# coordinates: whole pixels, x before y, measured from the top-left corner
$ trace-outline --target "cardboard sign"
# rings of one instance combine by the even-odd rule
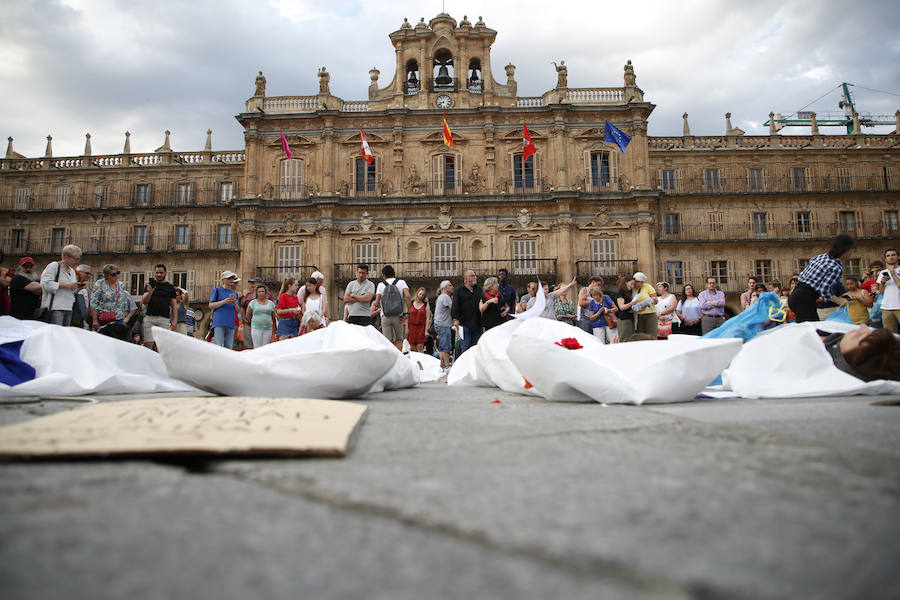
[[[0,457],[45,457],[164,455],[182,454],[197,455],[215,455],[346,456],[353,435],[358,428],[367,409],[364,405],[338,401],[298,398],[211,397],[169,397],[97,404],[0,428]]]

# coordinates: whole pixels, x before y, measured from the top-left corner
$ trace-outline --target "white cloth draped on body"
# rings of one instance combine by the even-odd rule
[[[349,398],[386,390],[412,387],[439,372],[430,361],[439,361],[426,355],[404,356],[379,332],[370,326],[364,327],[337,321],[325,328],[256,349],[236,352],[159,328],[154,328],[153,333],[169,375],[210,391],[225,395],[248,396],[331,398]]]

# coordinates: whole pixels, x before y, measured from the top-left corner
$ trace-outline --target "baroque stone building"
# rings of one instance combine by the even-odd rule
[[[121,155],[92,156],[89,136],[82,156],[53,158],[50,136],[44,158],[22,158],[9,146],[0,166],[0,241],[7,256],[33,255],[42,267],[68,242],[81,245],[90,264],[118,263],[136,294],[156,262],[166,262],[175,279],[204,305],[222,270],[236,270],[245,280],[256,274],[273,283],[287,275],[308,275],[314,265],[330,279],[332,318],[339,317],[338,293],[354,275],[356,262],[370,263],[374,273],[388,262],[414,287],[424,285],[432,296],[440,279],[459,279],[467,267],[484,276],[506,266],[518,287],[537,276],[554,282],[597,273],[607,277],[640,269],[675,286],[714,274],[727,292],[743,291],[748,273],[769,279],[790,277],[836,233],[847,232],[859,239],[858,257],[847,268],[854,273],[898,239],[900,135],[861,135],[858,123],[851,135],[782,136],[773,128],[768,136],[748,136],[725,120],[723,136],[692,136],[686,115],[681,137],[647,137],[647,125],[655,105],[646,100],[630,60],[625,64],[620,86],[569,89],[565,61],[555,65],[556,85],[539,97],[518,96],[514,64],[495,74],[490,54],[497,32],[484,24],[441,14],[427,22],[407,23],[389,35],[397,57],[392,79],[382,88],[378,69],[371,69],[368,100],[348,101],[330,94],[330,74],[324,66],[318,72],[318,95],[269,97],[262,71],[238,121],[245,129],[245,149],[213,152],[210,138],[203,152],[173,152],[168,139],[152,154],[132,154],[127,136]],[[603,139],[606,120],[633,137],[625,153]],[[523,162],[523,126],[526,122],[538,154]],[[369,165],[360,154],[363,130],[375,160]],[[442,114],[453,132],[453,147],[443,144]],[[282,131],[293,153],[289,160],[281,148]]]

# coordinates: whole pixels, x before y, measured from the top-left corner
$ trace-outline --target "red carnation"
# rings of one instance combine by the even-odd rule
[[[568,349],[573,350],[584,348],[583,347],[576,338],[571,337],[569,338],[564,338],[560,341],[554,343],[557,345]]]

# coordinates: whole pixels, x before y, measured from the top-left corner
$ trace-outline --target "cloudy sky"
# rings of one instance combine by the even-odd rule
[[[407,18],[413,23],[441,12],[442,0],[268,0],[242,1],[208,0],[135,2],[131,0],[9,0],[0,13],[0,135],[15,137],[15,150],[27,156],[42,156],[50,132],[55,156],[82,154],[85,132],[92,133],[93,154],[121,152],[126,129],[132,132],[132,151],[149,152],[163,143],[163,131],[170,128],[174,150],[202,150],[207,128],[213,129],[213,149],[243,149],[242,129],[234,119],[253,92],[257,70],[265,71],[268,96],[317,94],[316,68],[328,66],[332,93],[350,101],[367,99],[368,71],[374,65],[382,71],[380,85],[387,85],[393,74],[394,52],[387,36]],[[566,60],[570,87],[622,86],[622,65],[631,58],[646,99],[658,105],[650,119],[650,135],[681,135],[683,112],[688,112],[694,135],[722,135],[726,111],[733,113],[732,124],[754,135],[768,132],[762,125],[770,110],[789,114],[800,109],[836,111],[841,81],[851,82],[859,112],[892,116],[900,106],[900,5],[895,0],[731,1],[712,0],[621,2],[570,0],[564,3],[524,0],[444,0],[446,11],[459,21],[465,13],[474,24],[480,14],[498,34],[491,54],[496,74],[509,62],[515,63],[520,96],[538,95],[555,86],[556,76],[552,61]],[[888,132],[891,126],[865,132]],[[831,127],[822,133],[843,133]]]

